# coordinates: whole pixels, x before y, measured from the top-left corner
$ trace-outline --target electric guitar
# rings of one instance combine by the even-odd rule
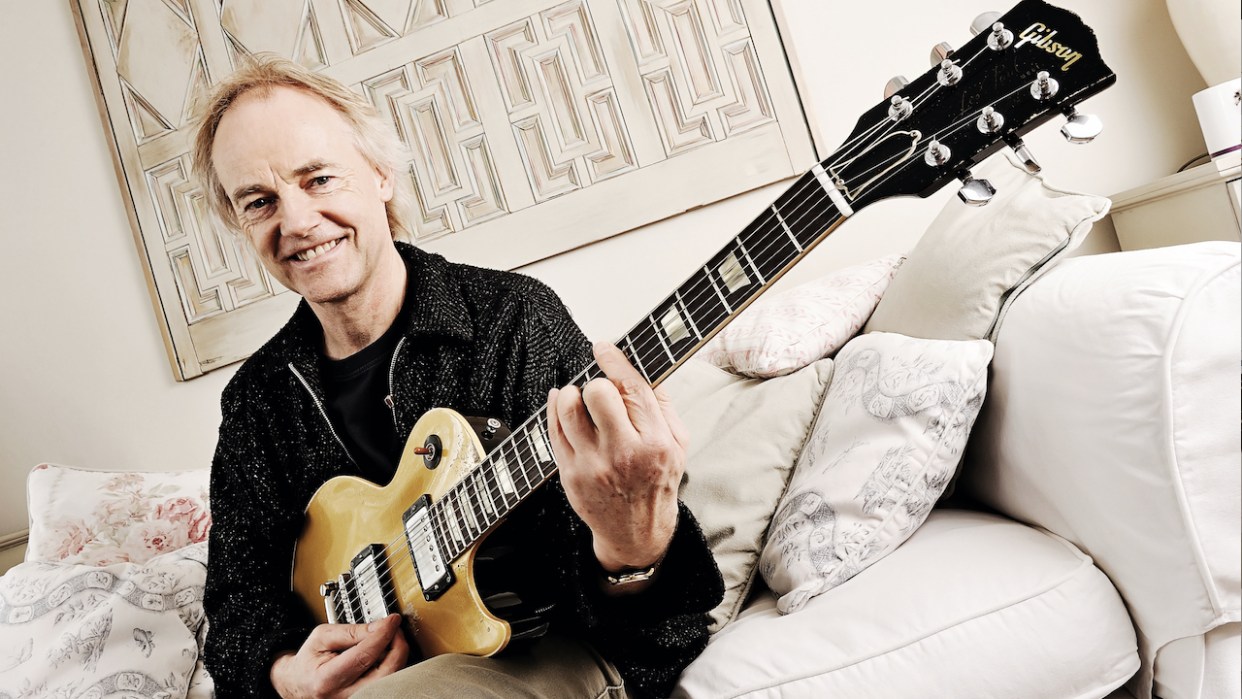
[[[1115,76],[1099,57],[1095,35],[1076,15],[1038,0],[1024,0],[1002,17],[992,13],[976,19],[977,36],[955,52],[942,43],[933,53],[934,68],[912,82],[894,78],[883,102],[865,112],[844,144],[815,166],[616,343],[654,387],[813,248],[860,209],[896,195],[925,197],[957,178],[963,183],[959,195],[968,204],[983,205],[996,193],[988,181],[972,177],[970,168],[1005,146],[1013,148],[1029,171],[1040,168],[1020,137],[1058,115],[1067,117],[1061,131],[1073,143],[1085,143],[1100,133],[1099,119],[1076,111],[1076,104],[1115,83]],[[438,408],[424,415],[413,428],[393,482],[382,488],[355,477],[332,478],[319,489],[307,508],[305,528],[297,543],[291,585],[319,622],[365,623],[398,611],[425,657],[452,652],[491,656],[514,639],[514,627],[488,607],[474,578],[480,544],[506,516],[557,471],[542,410],[504,437],[485,425],[482,436],[499,445],[486,451],[470,422],[452,411]],[[593,363],[573,381],[580,387],[603,373]]]

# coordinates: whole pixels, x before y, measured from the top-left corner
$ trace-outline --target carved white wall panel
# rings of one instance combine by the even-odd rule
[[[211,222],[202,191],[188,179],[190,119],[196,98],[248,53],[273,52],[344,81],[388,117],[408,151],[407,177],[415,194],[415,242],[459,261],[511,269],[803,171],[815,158],[769,7],[763,0],[72,0],[96,75],[102,112],[112,136],[123,193],[132,209],[135,235],[178,380],[245,358],[284,322],[297,300],[266,273],[245,245]]]

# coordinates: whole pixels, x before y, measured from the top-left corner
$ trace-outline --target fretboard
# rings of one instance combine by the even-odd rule
[[[711,338],[834,229],[844,218],[814,174],[806,174],[622,337],[615,343],[653,387],[663,381],[671,372]],[[446,560],[456,559],[556,472],[557,467],[546,431],[546,417],[541,411],[516,429],[471,472],[431,506]],[[579,387],[604,374],[594,361],[571,382]]]

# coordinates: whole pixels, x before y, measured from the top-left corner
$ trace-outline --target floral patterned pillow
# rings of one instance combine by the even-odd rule
[[[145,564],[120,563],[99,567],[30,561],[11,568],[0,580],[0,696],[27,697],[141,697],[149,699],[183,699],[190,687],[206,680],[193,675],[200,652],[195,636],[206,621],[202,604],[205,581],[206,544],[197,544],[150,560]]]
[[[180,472],[102,472],[42,464],[33,469],[27,480],[28,507],[31,522],[26,560],[104,566],[121,562],[144,563],[155,556],[206,541],[211,522],[208,499],[209,469]]]

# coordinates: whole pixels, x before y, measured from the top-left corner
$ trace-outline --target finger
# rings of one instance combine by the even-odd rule
[[[582,399],[587,411],[594,422],[602,447],[607,451],[611,451],[611,447],[621,441],[638,437],[633,421],[630,405],[616,385],[610,381],[602,379],[595,379],[587,384],[582,393]]]
[[[600,341],[593,345],[593,351],[597,364],[607,377],[615,382],[633,379],[640,381],[644,384],[648,383],[642,375],[631,363],[624,353],[614,345],[608,342]]]
[[[391,642],[383,659],[361,678],[359,684],[392,674],[404,668],[408,662],[409,647],[404,635],[398,628]]]
[[[356,646],[367,634],[366,625],[358,624],[321,624],[315,628],[306,643],[310,650],[317,653],[342,651]]]
[[[385,654],[385,650],[392,641],[399,628],[399,617],[392,615],[384,619],[372,623],[365,628],[364,635],[357,644],[333,658],[322,666],[328,684],[336,686],[347,686],[369,671]]]
[[[597,363],[609,379],[613,381],[625,403],[629,417],[629,421],[635,430],[641,434],[661,433],[666,427],[664,416],[647,380],[642,376],[620,349],[607,342],[598,342],[593,347]]]
[[[557,405],[560,400],[560,390],[553,388],[549,393],[546,411],[547,431],[554,453],[559,454],[563,457],[572,457],[574,451],[572,446],[565,437],[560,424]],[[561,462],[566,460],[562,457]]]
[[[597,440],[596,429],[584,404],[579,389],[571,384],[561,389],[557,398],[556,413],[563,437],[575,451],[589,449],[594,446]]]
[[[690,434],[676,411],[672,400],[662,384],[654,389],[653,393],[665,422],[673,434],[674,438],[684,451],[688,451],[690,446]]]

